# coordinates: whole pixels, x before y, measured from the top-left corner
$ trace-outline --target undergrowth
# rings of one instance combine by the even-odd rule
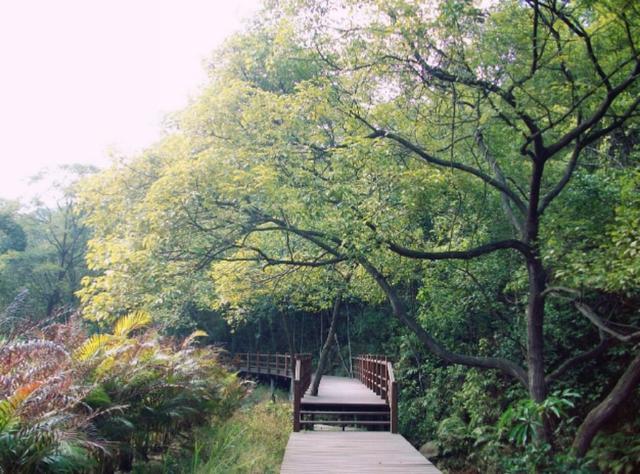
[[[247,399],[243,407],[224,423],[201,430],[196,437],[196,448],[187,471],[196,474],[220,474],[239,473],[248,474],[277,473],[279,469],[291,429],[291,405],[284,392],[277,392],[275,396],[276,401],[272,401],[268,389],[258,386]]]

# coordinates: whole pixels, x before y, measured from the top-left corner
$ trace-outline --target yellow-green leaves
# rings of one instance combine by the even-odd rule
[[[116,336],[125,337],[130,335],[130,333],[138,329],[148,326],[152,320],[150,314],[144,311],[136,311],[120,318],[116,323],[114,327],[113,334]]]
[[[82,344],[74,353],[74,358],[79,361],[85,362],[106,351],[114,352],[123,347],[127,344],[128,339],[134,331],[148,327],[152,320],[150,314],[144,311],[135,311],[118,319],[115,324],[111,334],[103,333],[93,335]],[[113,355],[107,355],[101,363],[97,372],[104,373],[113,362]]]

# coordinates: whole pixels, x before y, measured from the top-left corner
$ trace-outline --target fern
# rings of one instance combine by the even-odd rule
[[[146,311],[136,311],[120,318],[115,324],[113,334],[116,336],[125,337],[135,330],[148,326],[152,320],[151,316]]]
[[[201,330],[195,330],[185,339],[181,346],[182,349],[186,348],[192,344],[195,340],[196,338],[201,337],[207,337],[208,335],[205,331]]]
[[[96,334],[87,340],[75,351],[74,356],[75,359],[82,362],[87,361],[99,353],[103,349],[113,340],[113,336],[108,334]]]

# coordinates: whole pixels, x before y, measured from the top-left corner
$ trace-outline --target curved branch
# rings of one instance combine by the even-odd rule
[[[513,249],[518,251],[528,258],[532,258],[532,252],[529,246],[518,240],[511,239],[502,241],[494,242],[467,250],[461,251],[426,252],[407,248],[394,243],[388,243],[389,249],[399,255],[415,259],[434,260],[454,259],[463,260],[467,260],[491,253],[499,250],[508,249]]]
[[[525,215],[527,211],[527,206],[514,191],[505,184],[476,168],[461,163],[441,159],[434,156],[427,152],[422,148],[408,140],[392,132],[376,128],[367,123],[367,124],[373,131],[367,138],[387,138],[396,142],[417,155],[425,161],[431,164],[442,167],[460,170],[475,176],[496,189],[511,199],[517,208]]]
[[[597,346],[589,350],[576,355],[568,359],[547,376],[545,380],[548,385],[559,379],[563,375],[570,370],[582,363],[600,356],[606,352],[611,347],[617,343],[617,341],[611,338],[607,338],[602,340]]]
[[[400,298],[381,272],[365,259],[361,259],[360,263],[365,270],[373,278],[386,295],[391,305],[394,316],[410,329],[431,352],[445,361],[451,363],[488,369],[497,369],[521,382],[524,386],[528,387],[527,375],[524,369],[514,362],[503,358],[470,356],[452,352],[447,349],[433,337],[412,318],[408,314]]]
[[[551,191],[544,196],[538,210],[539,215],[542,215],[551,202],[558,196],[570,180],[576,167],[580,153],[583,148],[582,142],[578,141],[575,146],[569,162],[566,167],[562,177]]]
[[[610,328],[603,319],[599,316],[586,304],[575,300],[574,304],[578,311],[586,317],[598,328],[622,342],[634,342],[640,339],[640,330],[626,335],[618,332]]]
[[[640,77],[640,63],[639,61],[629,75],[621,82],[616,86],[609,90],[600,104],[590,117],[583,121],[560,138],[553,144],[546,148],[546,158],[550,157],[577,139],[584,133],[592,129],[606,114],[617,97],[621,95],[626,90]],[[629,116],[638,105],[639,102],[637,98],[623,116],[624,120],[620,121],[620,125]],[[603,135],[599,131],[593,133],[589,138],[582,141],[585,146],[592,142],[596,139]]]
[[[601,403],[591,410],[579,428],[573,443],[572,449],[575,451],[577,457],[583,457],[587,452],[594,437],[607,421],[614,415],[617,410],[634,391],[640,382],[640,354],[638,354],[629,365],[612,390]]]

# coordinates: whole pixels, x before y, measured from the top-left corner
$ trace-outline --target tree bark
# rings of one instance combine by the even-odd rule
[[[338,316],[341,304],[341,297],[339,294],[334,301],[332,313],[332,317],[328,334],[323,346],[320,356],[317,369],[312,382],[311,391],[311,396],[317,396],[320,382],[322,376],[326,370],[327,362],[329,358],[328,356],[336,333]]]
[[[538,252],[539,224],[540,217],[538,209],[544,165],[543,151],[536,146],[537,157],[534,161],[530,185],[529,204],[525,229],[525,243],[534,249],[533,254],[527,258],[527,265],[529,288],[527,311],[527,358],[528,388],[531,399],[540,405],[547,397],[547,387],[545,374],[544,351],[544,319],[545,303],[544,292],[546,288],[546,272],[540,260]],[[552,431],[548,418],[543,416],[542,425],[537,433],[540,440],[552,443]]]
[[[581,458],[585,456],[590,447],[594,437],[607,421],[614,415],[617,410],[633,392],[640,382],[640,354],[638,354],[628,367],[607,397],[599,404],[591,410],[579,428],[573,443],[572,448],[577,457]]]

